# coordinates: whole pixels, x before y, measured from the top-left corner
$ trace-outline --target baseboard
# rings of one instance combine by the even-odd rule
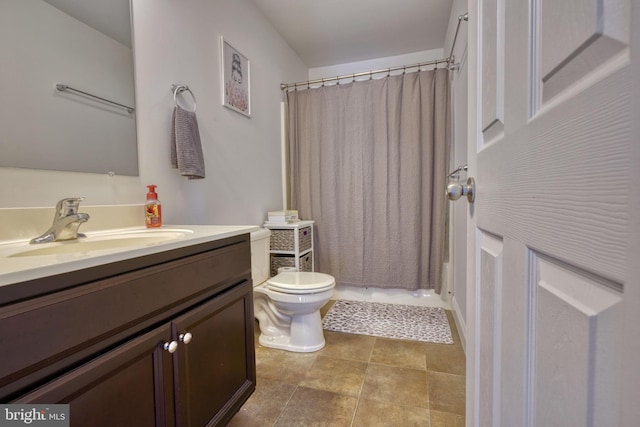
[[[466,355],[466,325],[463,319],[460,308],[457,302],[457,300],[454,295],[451,302],[453,315],[463,349]]]

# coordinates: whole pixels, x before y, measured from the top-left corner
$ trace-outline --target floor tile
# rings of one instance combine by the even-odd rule
[[[325,391],[317,390],[304,387],[298,387],[289,401],[284,411],[275,425],[279,427],[293,427],[300,426],[309,427],[313,426],[350,427],[355,413],[358,398],[346,396]]]
[[[363,385],[367,364],[363,362],[332,358],[319,355],[307,372],[305,378],[301,381],[300,385],[310,388],[327,391],[349,396],[358,397]]]
[[[256,365],[257,379],[266,378],[297,385],[305,376],[307,371],[317,357],[317,353],[298,353],[258,346],[256,349]]]
[[[437,411],[446,412],[462,415],[465,415],[465,376],[445,373],[428,371],[427,374],[429,394],[429,401],[430,409]]]
[[[460,346],[456,346],[441,344],[425,343],[426,355],[426,362],[427,370],[431,371],[435,371],[455,374],[464,375],[466,371],[466,357]]]
[[[329,310],[333,305],[335,302],[335,300],[330,300],[328,303],[323,306],[320,310],[321,317],[325,317],[324,316]]]
[[[459,334],[454,318],[453,312],[450,310],[445,310],[447,315],[447,317],[451,331],[452,337],[454,341],[453,345],[462,349],[462,346]]]
[[[429,427],[429,410],[425,408],[409,407],[375,401],[361,398],[359,401],[354,420],[353,427],[397,426],[406,427]]]
[[[465,417],[462,415],[448,413],[431,410],[430,413],[431,427],[465,427]]]
[[[426,371],[413,369],[395,367],[383,365],[370,364],[367,368],[364,385],[360,396],[367,399],[401,405],[424,408],[429,407]]]
[[[324,331],[326,345],[319,353],[320,355],[343,359],[367,362],[369,361],[376,339],[375,337],[328,331]]]
[[[426,370],[425,344],[418,342],[381,338],[377,338],[374,346],[372,355],[370,359],[371,363],[390,365],[415,369]]]
[[[286,404],[293,394],[297,386],[267,379],[262,379],[257,381],[256,390],[233,418],[228,425],[232,427],[257,427],[272,426],[280,416]]]
[[[259,327],[256,323],[256,353],[257,383],[255,392],[230,422],[231,427],[306,426],[379,426],[464,427],[465,393],[465,357],[451,312],[446,311],[454,340],[454,345],[426,343],[325,331],[326,346],[322,350],[312,353],[296,353],[259,346]],[[330,301],[321,311],[324,316],[334,302]]]

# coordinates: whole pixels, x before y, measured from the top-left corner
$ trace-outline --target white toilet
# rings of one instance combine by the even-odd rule
[[[261,333],[259,339],[262,346],[297,352],[311,352],[319,350],[325,346],[325,342],[319,309],[327,303],[333,295],[336,280],[328,274],[312,272],[282,272],[270,279],[270,230],[262,229],[251,233],[251,246],[252,276],[254,288],[254,314],[259,323]]]

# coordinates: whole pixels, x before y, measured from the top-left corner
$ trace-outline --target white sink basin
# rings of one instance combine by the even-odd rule
[[[87,232],[87,237],[72,241],[37,244],[29,244],[29,240],[9,241],[0,242],[0,287],[7,285],[49,276],[111,263],[170,250],[226,238],[258,230],[259,226],[209,225],[187,225],[185,226],[165,226],[155,229],[148,229],[140,227],[96,232]]]
[[[167,242],[167,241],[185,238],[188,234],[193,234],[193,231],[185,229],[170,229],[156,230],[151,229],[145,230],[128,231],[110,234],[100,234],[90,235],[85,238],[80,238],[76,240],[29,245],[28,249],[8,255],[12,258],[19,257],[32,257],[36,256],[70,254],[78,253],[78,254],[96,251],[108,251],[133,247],[149,246]]]

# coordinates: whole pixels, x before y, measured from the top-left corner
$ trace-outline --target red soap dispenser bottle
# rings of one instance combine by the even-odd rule
[[[146,197],[147,200],[145,206],[145,223],[147,228],[154,228],[162,226],[161,204],[155,191],[157,185],[147,185],[149,191]]]

